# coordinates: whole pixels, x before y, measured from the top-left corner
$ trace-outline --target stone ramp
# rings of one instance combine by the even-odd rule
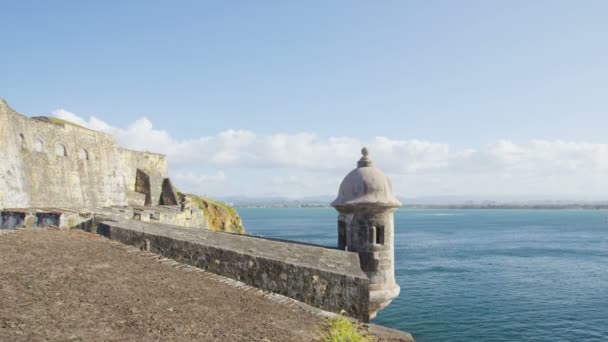
[[[188,340],[214,341],[312,341],[319,336],[323,320],[310,313],[266,298],[267,294],[252,288],[239,288],[230,284],[231,280],[185,265],[162,259],[153,254],[127,250],[124,245],[85,232],[39,229],[33,229],[0,236],[0,341],[41,341],[45,340],[96,341]]]
[[[133,221],[102,221],[91,227],[99,234],[120,242],[184,263],[189,264],[216,274],[228,277],[263,290],[271,291],[330,312],[339,312],[343,310],[350,316],[365,322],[369,320],[369,281],[360,268],[357,254],[324,247],[297,243],[289,243],[251,236],[190,229],[175,226]]]

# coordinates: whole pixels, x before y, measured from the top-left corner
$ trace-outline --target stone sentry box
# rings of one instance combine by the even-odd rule
[[[353,170],[345,177],[340,186],[338,195],[331,205],[339,212],[338,221],[338,248],[359,253],[361,268],[370,280],[370,297],[369,310],[370,318],[374,318],[377,312],[388,305],[395,298],[399,295],[400,287],[396,284],[394,272],[394,219],[393,211],[402,205],[394,195],[390,181],[373,163],[366,148],[362,148],[362,157],[357,164],[357,168]]]

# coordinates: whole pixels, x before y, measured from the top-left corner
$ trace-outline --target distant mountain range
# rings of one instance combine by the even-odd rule
[[[314,196],[298,198],[293,198],[273,196],[267,197],[251,197],[233,196],[221,197],[220,195],[219,199],[233,206],[240,207],[327,207],[332,200],[336,197],[334,196]]]
[[[399,197],[403,204],[403,208],[435,208],[439,209],[443,208],[464,209],[507,209],[511,208],[524,209],[608,209],[608,200],[599,201],[587,200],[550,199],[517,197],[497,197],[498,199],[489,200],[481,197],[453,196],[430,196],[414,198]],[[329,195],[296,198],[282,197],[278,196],[260,197],[231,196],[221,197],[217,197],[221,200],[235,207],[327,207],[336,197]]]

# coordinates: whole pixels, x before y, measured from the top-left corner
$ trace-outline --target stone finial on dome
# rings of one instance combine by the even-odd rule
[[[363,147],[361,151],[362,156],[361,158],[357,163],[357,167],[368,167],[373,165],[373,161],[369,157],[369,150],[366,148],[368,147]]]

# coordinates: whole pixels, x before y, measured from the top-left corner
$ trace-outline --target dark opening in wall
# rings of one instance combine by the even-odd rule
[[[56,155],[64,157],[67,156],[67,151],[66,147],[62,144],[57,144],[56,149],[55,148]]]
[[[26,146],[25,138],[23,134],[21,132],[19,135],[19,140],[20,146],[21,148],[25,148]]]
[[[52,226],[56,227],[60,226],[60,223],[61,213],[49,212],[45,212],[41,213],[36,213],[37,219],[37,226],[40,227],[47,227]]]
[[[24,226],[25,216],[26,216],[25,212],[13,211],[2,211],[0,215],[0,229],[14,229],[19,228]]]
[[[169,178],[165,178],[163,181],[162,185],[162,189],[161,196],[159,202],[160,205],[178,205],[178,201],[176,192],[175,191]]]
[[[37,152],[43,152],[44,150],[44,144],[42,140],[38,138],[37,138],[34,145],[34,150]]]
[[[150,178],[148,174],[138,168],[136,172],[135,191],[146,195],[145,200],[145,205],[147,206],[151,205],[151,195]]]
[[[384,228],[383,226],[377,226],[376,229],[376,244],[384,244],[385,239]]]
[[[89,154],[87,150],[83,148],[81,148],[79,152],[79,159],[84,160],[89,160]]]
[[[347,249],[346,248],[346,222],[343,221],[345,220],[339,219],[338,222],[338,249],[343,250]]]

